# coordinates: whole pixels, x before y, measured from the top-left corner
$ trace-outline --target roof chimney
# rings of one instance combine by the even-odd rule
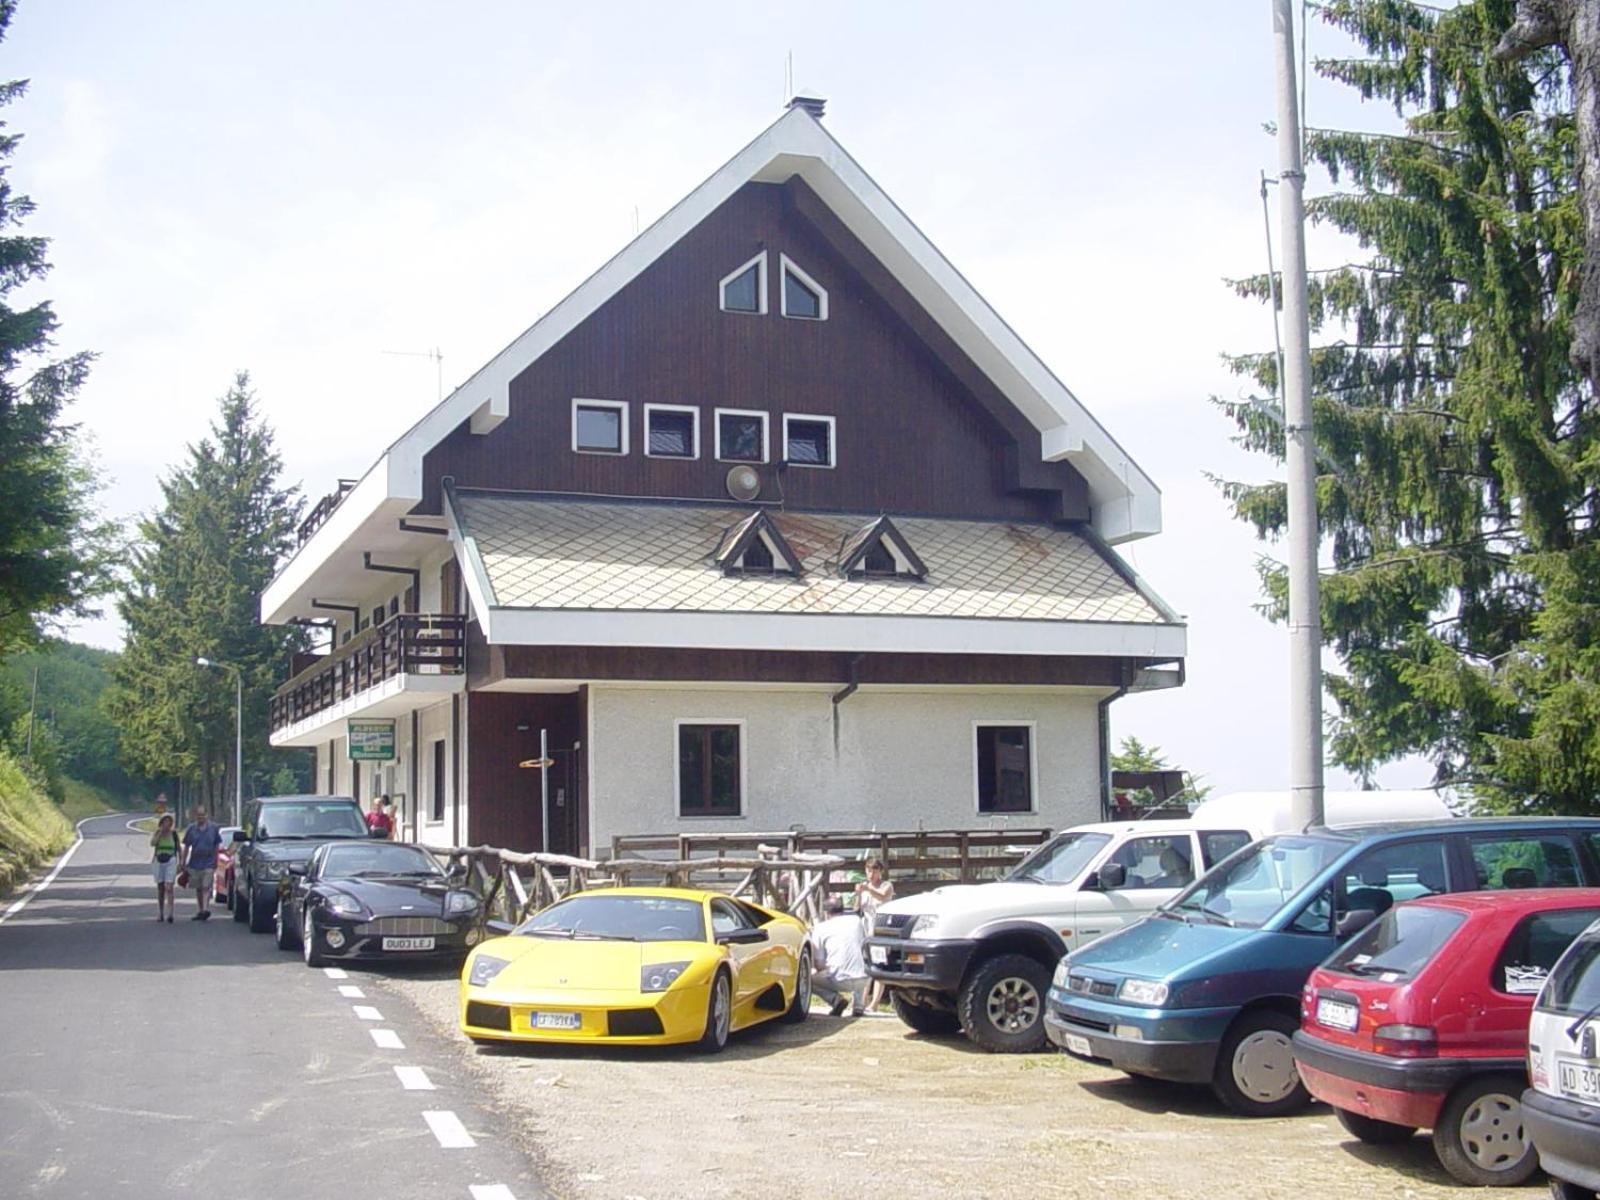
[[[801,93],[792,97],[788,104],[788,109],[801,108],[814,119],[820,122],[823,118],[826,104],[826,98],[809,95]]]

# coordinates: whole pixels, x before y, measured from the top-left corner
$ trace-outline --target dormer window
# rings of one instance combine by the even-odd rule
[[[899,579],[921,581],[927,576],[927,569],[903,535],[887,516],[882,516],[846,539],[841,546],[839,557],[839,573],[849,579]]]
[[[827,318],[828,299],[826,290],[785,255],[780,255],[782,273],[781,310],[783,316],[798,319],[823,320]]]
[[[723,311],[759,315],[767,312],[766,263],[766,254],[764,250],[720,280],[720,305]]]
[[[726,532],[714,556],[715,563],[727,575],[781,575],[798,576],[802,569],[801,562],[765,509],[752,514]]]

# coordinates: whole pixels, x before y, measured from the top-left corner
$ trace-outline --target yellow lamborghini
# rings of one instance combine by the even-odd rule
[[[811,956],[803,923],[792,917],[717,893],[669,888],[626,887],[579,893],[545,908],[506,936],[485,941],[467,958],[461,979],[459,1018],[463,1032],[473,1039],[602,1044],[664,1044],[696,1042],[707,1052],[721,1050],[731,1032],[778,1017],[794,1023],[805,1020],[811,999]]]

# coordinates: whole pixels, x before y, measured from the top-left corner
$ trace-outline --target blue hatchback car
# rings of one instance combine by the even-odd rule
[[[1299,1025],[1300,993],[1311,971],[1341,943],[1399,901],[1444,892],[1531,887],[1600,886],[1600,818],[1495,818],[1329,828],[1269,837],[1235,853],[1147,919],[1080,949],[1060,961],[1048,996],[1046,1030],[1052,1042],[1077,1057],[1108,1063],[1131,1074],[1175,1081],[1210,1083],[1222,1102],[1244,1115],[1276,1115],[1292,1111],[1309,1100],[1294,1066],[1290,1038]]]

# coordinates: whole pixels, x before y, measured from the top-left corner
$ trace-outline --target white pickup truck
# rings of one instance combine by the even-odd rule
[[[996,1052],[1031,1052],[1045,1047],[1044,1000],[1055,965],[1065,953],[1143,918],[1226,857],[1261,836],[1289,828],[1288,793],[1242,793],[1205,802],[1189,819],[1085,824],[1061,832],[1022,861],[1004,880],[985,884],[944,886],[882,905],[866,942],[869,973],[887,986],[897,1015],[915,1030],[926,1033],[962,1032],[979,1047]],[[1450,813],[1433,792],[1327,793],[1328,823],[1383,819],[1437,819]]]

